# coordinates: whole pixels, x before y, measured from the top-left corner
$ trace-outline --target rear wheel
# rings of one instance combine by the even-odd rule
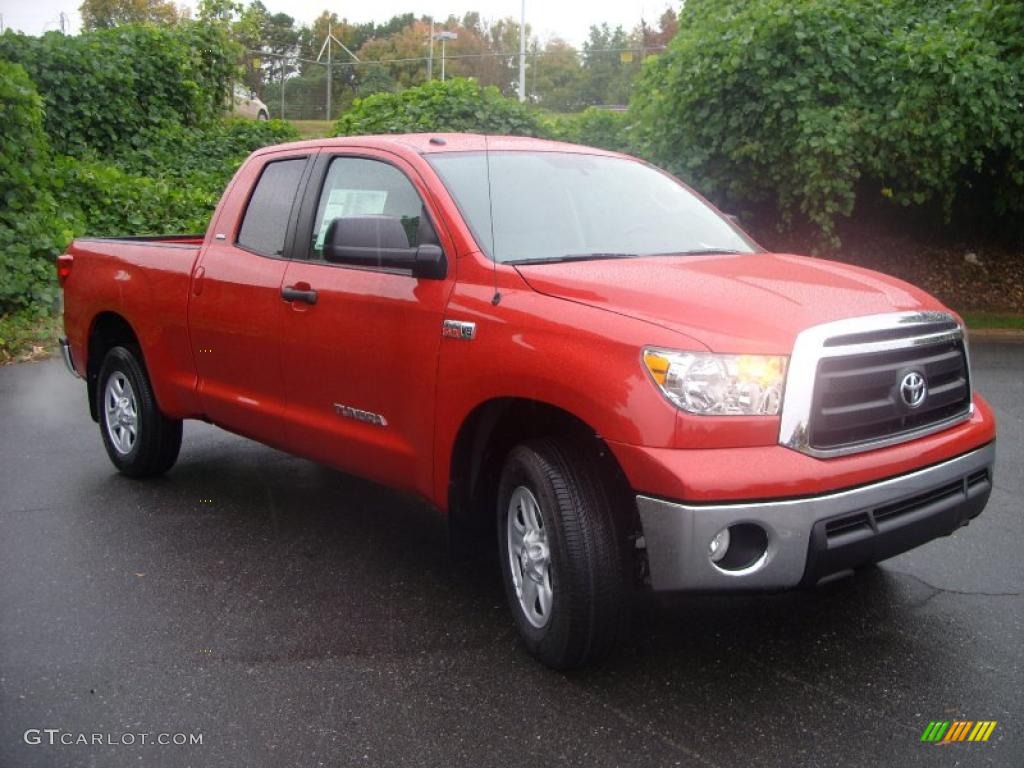
[[[595,459],[575,441],[547,438],[527,442],[510,451],[499,485],[498,528],[503,576],[507,597],[522,639],[531,653],[546,665],[558,669],[578,667],[605,657],[617,648],[628,626],[628,599],[626,557],[612,511],[609,494]]]
[[[131,477],[155,476],[167,471],[175,462],[179,452],[182,435],[182,421],[166,418],[158,408],[138,350],[135,346],[117,346],[108,351],[101,365],[96,393],[101,434],[109,457],[120,472]]]
[[[257,120],[260,121],[267,121],[269,118],[267,112],[261,110],[258,114],[257,116]]]

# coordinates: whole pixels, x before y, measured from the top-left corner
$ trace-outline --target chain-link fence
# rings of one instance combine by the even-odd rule
[[[274,56],[261,52],[249,52],[263,75],[264,83],[257,94],[268,106],[271,117],[298,120],[335,119],[349,107],[354,99],[382,91],[395,91],[434,79],[457,77],[474,77],[483,85],[494,85],[507,96],[514,97],[518,94],[519,53],[491,53],[442,55],[439,49],[435,56],[384,59],[371,61],[333,60],[329,69],[326,61],[316,61],[293,56]],[[579,52],[570,48],[527,52],[526,81],[527,100],[531,103],[558,112],[575,112],[590,106],[619,106],[627,103],[635,80],[646,57],[662,49],[658,47],[612,48]]]

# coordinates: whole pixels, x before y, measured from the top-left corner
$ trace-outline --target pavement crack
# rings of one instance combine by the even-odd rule
[[[965,596],[998,597],[1020,597],[1022,592],[989,592],[981,591],[959,590],[942,587],[933,584],[920,577],[910,573],[896,569],[888,568],[890,572],[904,576],[915,581],[937,593],[951,594]],[[932,594],[925,602],[926,602],[936,595]]]
[[[655,739],[667,747],[709,768],[723,768],[723,766],[711,760],[696,750],[684,744],[648,723],[639,720],[622,709],[607,701],[600,695],[576,683],[566,680],[566,683],[592,700],[634,730],[645,734]]]
[[[0,515],[31,514],[41,512],[48,512],[56,510],[57,506],[44,506],[40,507],[34,507],[15,509],[0,510]]]
[[[598,702],[607,710],[631,727],[656,739],[666,746],[710,768],[723,768],[719,764],[710,760],[700,753],[650,725],[636,719],[615,705],[602,700],[598,696]]]
[[[866,712],[887,723],[897,725],[911,732],[916,732],[917,726],[895,719],[893,714],[877,708],[849,698],[826,686],[804,679],[799,676],[765,663],[752,655],[745,654],[751,664],[759,667],[767,672],[789,682],[793,682],[831,698],[835,701],[855,712]]]

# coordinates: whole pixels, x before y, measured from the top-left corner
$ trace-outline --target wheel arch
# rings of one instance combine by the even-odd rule
[[[142,355],[140,342],[137,334],[129,322],[119,313],[112,311],[103,311],[96,315],[92,320],[87,338],[86,355],[86,376],[90,413],[93,420],[98,422],[96,394],[100,369],[104,358],[111,348],[127,344],[135,345],[139,350],[140,357]],[[145,361],[140,358],[140,364],[145,368]]]
[[[502,467],[510,449],[525,441],[544,436],[568,436],[578,440],[600,460],[610,482],[610,491],[617,507],[622,508],[627,524],[639,532],[635,501],[624,472],[609,447],[595,429],[570,411],[543,401],[517,397],[496,397],[480,403],[468,413],[457,431],[449,461],[447,497],[448,522],[453,548],[458,553],[469,554],[468,548],[493,539],[493,508],[490,502],[496,495]]]

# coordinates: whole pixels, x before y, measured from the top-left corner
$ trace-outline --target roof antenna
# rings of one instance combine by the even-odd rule
[[[493,268],[492,272],[494,285],[494,293],[491,301],[492,305],[498,305],[501,299],[501,295],[498,289],[497,262],[497,256],[495,244],[493,207],[493,196],[492,191],[488,136],[484,134],[486,173],[487,173],[488,195],[490,229],[491,251],[492,264]]]

